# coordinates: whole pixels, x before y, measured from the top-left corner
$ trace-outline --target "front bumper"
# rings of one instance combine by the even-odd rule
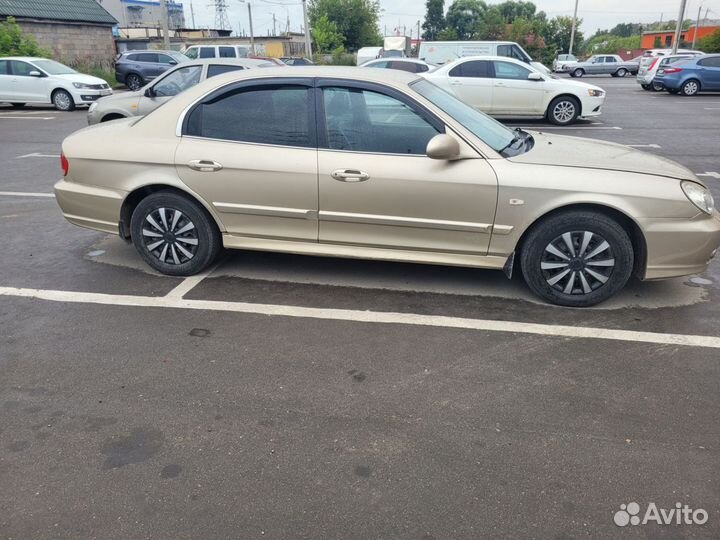
[[[591,117],[596,117],[602,115],[602,108],[605,102],[606,95],[602,95],[604,96],[596,97],[589,96],[581,99],[581,112],[580,117],[586,118]]]
[[[702,213],[692,219],[644,219],[638,220],[645,237],[647,249],[647,262],[644,279],[649,280],[663,279],[701,273],[705,271],[720,247],[720,215],[716,209],[711,217]]]
[[[103,97],[112,95],[112,89],[104,89],[100,90],[90,89],[79,89],[73,88],[72,91],[73,98],[76,104],[89,104],[94,102]]]

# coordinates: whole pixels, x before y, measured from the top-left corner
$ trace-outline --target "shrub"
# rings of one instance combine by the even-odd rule
[[[41,47],[37,43],[33,35],[25,35],[19,25],[13,17],[8,17],[6,21],[0,23],[0,56],[27,56],[52,57],[52,51]]]

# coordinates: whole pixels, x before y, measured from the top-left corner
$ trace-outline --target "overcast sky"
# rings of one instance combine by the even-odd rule
[[[582,31],[588,35],[599,29],[608,29],[621,22],[647,22],[676,19],[679,11],[680,0],[579,0],[578,18],[583,19]],[[265,35],[273,29],[273,13],[275,14],[277,31],[284,31],[289,17],[291,31],[299,31],[302,24],[301,2],[297,0],[252,0],[254,32],[259,35]],[[408,34],[412,31],[412,36],[417,37],[417,20],[423,21],[425,9],[425,0],[379,0],[383,10],[380,21],[381,32],[386,29],[389,34],[396,28],[405,26]],[[190,3],[194,7],[196,25],[214,27],[214,8],[209,6],[213,0],[184,0],[185,12],[188,25],[192,23],[190,15]],[[572,16],[575,0],[537,0],[534,4],[551,18],[558,15]],[[233,30],[237,33],[240,27],[249,32],[247,6],[239,0],[227,0],[229,7],[228,14]],[[686,18],[695,19],[701,3],[703,17],[706,7],[710,9],[709,18],[720,19],[720,0],[688,0]],[[446,10],[452,1],[446,0]],[[491,0],[489,4],[500,3]]]

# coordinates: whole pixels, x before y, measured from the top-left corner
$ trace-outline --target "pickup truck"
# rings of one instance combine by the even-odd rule
[[[617,55],[593,55],[585,61],[568,66],[568,71],[572,77],[581,77],[585,75],[608,74],[614,77],[624,77],[628,74],[637,74],[640,65],[636,62],[627,62]]]

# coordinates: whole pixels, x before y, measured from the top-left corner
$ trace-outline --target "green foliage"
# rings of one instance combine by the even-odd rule
[[[639,49],[641,46],[641,36],[638,35],[626,37],[622,37],[610,34],[594,35],[585,45],[584,50],[589,54],[614,54],[619,50],[626,50]]]
[[[449,28],[447,27],[438,33],[437,40],[440,41],[455,41],[459,40],[459,36],[457,32],[454,28]]]
[[[455,0],[450,6],[446,18],[447,27],[455,30],[459,40],[468,40],[472,39],[488,8],[483,0]]]
[[[422,26],[423,30],[422,39],[432,41],[437,40],[440,33],[445,27],[444,8],[444,0],[427,0],[426,5],[426,16]]]
[[[533,20],[536,16],[536,7],[534,3],[529,1],[518,1],[508,0],[495,6],[500,12],[505,23],[512,24],[516,19],[520,18],[528,20]]]
[[[312,27],[312,37],[317,49],[318,53],[330,53],[343,48],[344,38],[338,31],[336,24],[328,19],[327,15],[322,15]]]
[[[549,21],[545,37],[547,43],[555,49],[555,54],[565,54],[569,52],[573,21],[571,16],[559,16]],[[582,23],[582,19],[578,19],[575,32],[574,51],[576,52],[582,49],[584,38],[583,34],[578,30]]]
[[[711,34],[699,40],[699,44],[698,49],[706,53],[720,53],[720,29],[715,31]]]
[[[33,36],[24,34],[14,18],[9,16],[6,21],[0,23],[0,56],[28,56],[51,57],[53,51],[40,47]]]
[[[644,29],[644,25],[640,23],[620,23],[607,32],[612,35],[625,38],[637,35],[641,35]]]
[[[473,35],[473,39],[482,40],[501,40],[505,38],[506,34],[506,23],[500,10],[497,7],[493,6],[486,10],[483,16],[478,22]]]
[[[377,0],[310,0],[309,8],[310,27],[314,29],[323,17],[327,17],[327,22],[335,24],[335,30],[343,39],[345,46],[348,50],[353,51],[366,46],[382,45],[382,38],[378,32],[379,4]]]

